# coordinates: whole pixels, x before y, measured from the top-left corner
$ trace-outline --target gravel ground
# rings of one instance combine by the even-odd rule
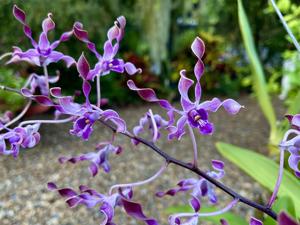
[[[125,137],[118,137],[117,142],[122,143],[125,148],[124,152],[119,156],[112,156],[110,161],[113,169],[109,175],[102,172],[92,179],[87,169],[88,163],[84,162],[76,165],[68,164],[60,165],[57,161],[58,157],[64,155],[69,156],[93,150],[96,143],[110,137],[110,131],[101,125],[96,126],[90,142],[84,142],[75,137],[69,135],[70,124],[62,125],[44,125],[41,129],[42,139],[40,144],[34,149],[22,152],[17,160],[10,157],[0,157],[0,225],[75,225],[79,224],[92,225],[100,223],[101,217],[96,209],[88,210],[82,206],[72,209],[68,208],[62,199],[55,193],[47,190],[46,183],[53,180],[61,187],[69,186],[75,188],[82,184],[86,185],[105,193],[112,184],[137,181],[151,176],[164,161],[144,146],[133,147]],[[237,116],[229,116],[222,110],[212,115],[211,119],[216,125],[215,135],[208,137],[197,135],[197,140],[200,147],[199,159],[201,168],[206,169],[210,168],[210,159],[223,159],[216,150],[214,143],[218,141],[229,142],[241,146],[255,149],[260,152],[265,153],[268,134],[268,127],[255,101],[248,97],[241,97],[239,101],[247,107]],[[146,187],[139,187],[135,189],[135,198],[143,204],[146,215],[150,215],[156,218],[163,224],[167,224],[168,216],[165,211],[166,207],[174,205],[187,204],[186,195],[180,194],[175,198],[166,197],[162,199],[155,198],[153,194],[156,190],[165,190],[176,185],[178,180],[192,176],[185,170],[171,165],[161,177]],[[226,175],[223,182],[241,194],[255,200],[261,199],[265,200],[267,196],[266,192],[259,185],[233,165],[226,163]],[[169,153],[178,158],[188,161],[192,159],[192,147],[189,137],[185,137],[180,144],[161,140],[158,145]],[[147,110],[147,105],[139,107],[130,107],[121,110],[120,114],[127,119],[128,127],[132,127],[137,123],[137,119]],[[141,224],[117,210],[115,220],[116,224]],[[243,204],[239,204],[234,210],[243,216],[248,217],[255,212]],[[226,203],[230,198],[221,192],[217,191],[222,204]],[[162,111],[157,107],[150,106],[156,112]],[[200,224],[210,224],[201,221]]]

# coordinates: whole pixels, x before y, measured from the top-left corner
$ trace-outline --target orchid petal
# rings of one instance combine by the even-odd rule
[[[85,80],[86,80],[89,74],[90,68],[89,64],[85,57],[83,53],[82,53],[77,63],[77,69],[81,77]]]
[[[198,58],[199,59],[201,59],[203,57],[205,50],[205,45],[201,38],[197,37],[196,37],[193,42],[191,46],[191,48],[193,52]]]
[[[95,44],[89,40],[88,36],[88,32],[85,30],[83,30],[83,27],[81,23],[77,22],[76,22],[73,27],[73,30],[75,35],[79,40],[87,44],[88,49],[94,53],[98,59],[100,59],[102,58],[100,54],[97,52]]]
[[[134,81],[130,80],[128,80],[127,85],[131,91],[132,90],[138,92],[139,96],[146,101],[150,102],[154,102],[159,104],[162,108],[169,110],[173,110],[173,108],[170,103],[166,100],[157,98],[155,93],[152,89],[148,88],[139,88],[135,85]]]
[[[52,15],[53,14],[49,13],[47,18],[42,22],[42,26],[43,32],[47,34],[47,33],[55,28],[55,24],[51,17]]]
[[[130,201],[124,198],[122,198],[122,200],[123,206],[127,214],[132,217],[138,220],[145,222],[145,224],[150,225],[158,225],[158,223],[155,219],[146,217],[143,212],[141,205],[138,203]]]
[[[31,29],[26,22],[26,15],[24,11],[20,9],[17,5],[14,5],[13,8],[13,14],[17,20],[23,24],[23,27],[24,33],[30,40],[33,46],[36,47],[37,45],[37,44],[32,37],[32,33]]]

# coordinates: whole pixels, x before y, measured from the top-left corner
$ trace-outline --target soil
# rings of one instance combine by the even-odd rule
[[[92,178],[88,170],[88,163],[84,162],[76,164],[59,164],[57,159],[61,156],[69,156],[92,151],[97,143],[111,137],[111,131],[101,125],[96,125],[91,138],[87,143],[76,137],[69,135],[70,123],[60,125],[43,125],[41,129],[41,143],[34,149],[23,151],[17,159],[0,156],[0,225],[7,225],[89,225],[100,224],[102,217],[97,209],[87,209],[82,206],[71,209],[67,207],[63,199],[56,193],[47,190],[47,182],[52,181],[56,183],[61,187],[71,187],[76,189],[79,185],[83,184],[106,194],[111,185],[118,183],[126,183],[141,180],[149,177],[156,172],[163,162],[159,156],[142,145],[135,147],[124,137],[117,137],[116,141],[124,146],[124,152],[118,156],[113,155],[110,159],[112,170],[108,175],[101,171],[96,177]],[[227,115],[224,110],[211,114],[210,120],[215,124],[215,133],[211,136],[196,136],[200,151],[199,156],[199,166],[205,170],[210,169],[211,159],[223,160],[226,164],[225,168],[226,174],[222,182],[231,187],[242,195],[257,201],[266,201],[268,195],[267,191],[236,167],[220,156],[215,147],[215,142],[221,141],[252,149],[263,154],[267,153],[266,143],[267,144],[269,128],[254,98],[242,95],[238,101],[246,107],[236,116]],[[189,172],[181,168],[171,165],[163,175],[149,185],[135,188],[135,194],[134,198],[143,204],[145,214],[157,218],[161,224],[167,224],[167,217],[166,208],[170,206],[188,204],[188,196],[182,193],[175,197],[155,198],[154,193],[159,190],[165,190],[175,186],[178,181],[185,178],[194,177]],[[190,162],[192,158],[192,143],[187,135],[181,142],[167,141],[164,137],[158,142],[158,146],[179,159]],[[127,124],[130,129],[136,125],[138,120],[150,106],[154,112],[163,112],[160,108],[153,105],[146,105],[142,106],[131,106],[120,110],[121,116],[127,120]],[[118,209],[115,218],[115,224],[143,224],[130,218]],[[254,210],[240,203],[233,211],[247,218],[254,214]],[[220,203],[220,207],[231,199],[221,191],[217,190]],[[278,115],[284,116],[283,106],[276,100],[275,104]],[[209,224],[201,220],[200,224]]]

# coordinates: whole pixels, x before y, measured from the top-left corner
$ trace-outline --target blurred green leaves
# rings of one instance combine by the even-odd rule
[[[24,98],[18,94],[6,91],[0,90],[0,111],[4,111],[8,109],[12,111],[14,111],[20,109],[24,103]],[[21,77],[14,74],[12,70],[11,70],[0,68],[0,84],[6,86],[14,88],[19,89],[24,85],[25,79]]]
[[[245,172],[267,189],[271,191],[273,190],[275,185],[279,168],[278,164],[272,160],[260,154],[256,153],[252,150],[247,149],[239,147],[229,144],[218,142],[216,146],[221,155],[236,165]],[[300,206],[300,197],[299,180],[292,174],[285,169],[280,189],[278,195],[279,197],[287,195],[292,199],[296,206]],[[300,215],[300,207],[297,207],[296,211],[297,215]]]

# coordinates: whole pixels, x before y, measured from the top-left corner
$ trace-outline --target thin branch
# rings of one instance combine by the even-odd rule
[[[237,199],[241,202],[262,212],[263,212],[268,215],[275,220],[277,220],[277,215],[273,210],[266,206],[264,206],[253,201],[247,198],[242,196],[233,190],[217,180],[208,175],[208,174],[197,167],[189,163],[186,163],[175,158],[171,156],[162,150],[152,143],[142,138],[134,136],[128,133],[121,133],[121,134],[130,138],[130,139],[134,139],[143,144],[147,146],[165,159],[167,163],[172,163],[186,169],[191,171],[207,180],[226,193],[231,196],[235,199]],[[114,126],[107,122],[102,120],[100,120],[101,123],[110,128],[113,132],[117,132],[117,130]]]
[[[3,129],[8,127],[16,122],[22,118],[28,110],[32,103],[32,99],[31,101],[30,99],[20,114],[13,119],[7,123],[1,128],[0,127],[0,132]]]
[[[97,105],[96,103],[97,107],[99,107],[100,109],[101,105],[101,92],[100,79],[100,75],[101,74],[97,75],[96,79],[97,85],[96,83],[97,87]]]
[[[5,53],[1,55],[0,56],[0,61],[4,59],[4,58],[12,55],[12,53],[10,52],[6,52],[8,53]]]
[[[21,93],[21,91],[17,89],[9,87],[2,85],[0,85],[0,90],[8,91],[16,93],[23,96]]]

